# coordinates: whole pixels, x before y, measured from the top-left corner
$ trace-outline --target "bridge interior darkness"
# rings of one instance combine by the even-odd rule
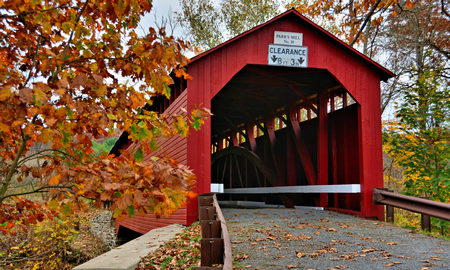
[[[211,139],[211,183],[223,183],[225,189],[260,187],[349,184],[359,184],[358,104],[328,70],[308,68],[304,69],[261,65],[247,65],[233,77],[211,101],[212,114]],[[297,194],[278,195],[222,194],[219,199],[262,201],[290,206],[296,205],[323,206],[360,211],[359,194]]]

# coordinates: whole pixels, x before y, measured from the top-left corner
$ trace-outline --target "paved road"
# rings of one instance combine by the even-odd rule
[[[232,243],[233,253],[246,257],[241,263],[249,269],[424,269],[450,269],[450,241],[416,233],[385,223],[356,218],[351,216],[327,211],[304,209],[243,209],[221,208],[226,219]]]

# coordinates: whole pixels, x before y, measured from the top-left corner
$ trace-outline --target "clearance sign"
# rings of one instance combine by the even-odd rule
[[[296,33],[282,32],[287,34],[285,36],[293,40],[280,39],[280,32],[276,31],[274,34],[274,42],[283,44],[269,44],[268,53],[268,64],[277,66],[300,67],[307,67],[308,59],[308,48],[303,46],[297,46],[283,45],[286,44],[302,44],[302,40],[299,41],[298,39],[294,41],[293,37],[298,37],[302,38],[300,33]]]

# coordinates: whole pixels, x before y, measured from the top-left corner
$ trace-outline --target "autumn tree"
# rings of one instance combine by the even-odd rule
[[[0,1],[0,178],[0,229],[6,232],[13,232],[16,225],[32,224],[48,216],[57,215],[54,210],[61,206],[67,211],[78,211],[86,208],[86,202],[99,207],[102,201],[113,201],[112,209],[116,218],[131,214],[153,212],[158,215],[173,212],[184,203],[195,178],[189,169],[168,158],[153,158],[144,161],[141,157],[151,151],[150,146],[160,136],[186,135],[190,125],[198,127],[206,116],[206,112],[197,108],[188,115],[166,115],[142,109],[152,96],[161,95],[170,96],[171,73],[179,77],[188,77],[183,67],[189,62],[182,54],[189,44],[165,34],[164,28],[158,31],[150,27],[142,37],[136,31],[141,17],[152,9],[152,1],[141,0],[123,1],[80,0],[31,1],[19,0]],[[117,158],[92,155],[92,140],[113,133],[116,129],[129,132],[131,140],[139,141],[138,155],[124,154]],[[19,192],[10,190],[13,183],[24,181],[27,177],[42,178],[46,180]],[[29,196],[34,193],[48,193],[51,200],[47,207],[42,206],[47,202],[36,202]],[[30,152],[30,148],[38,144],[47,146],[39,151]],[[30,165],[29,161],[38,158],[40,166]]]
[[[404,191],[409,194],[428,197],[434,200],[449,202],[450,198],[449,188],[450,182],[449,168],[450,156],[448,139],[450,135],[450,94],[448,86],[448,65],[450,47],[448,29],[450,25],[450,18],[445,12],[444,6],[440,2],[432,1],[423,1],[415,3],[410,9],[400,5],[395,6],[391,16],[387,18],[388,22],[387,32],[383,34],[384,38],[390,41],[382,45],[389,52],[396,52],[397,57],[396,61],[401,61],[404,72],[400,74],[403,78],[398,82],[397,86],[400,91],[402,100],[398,102],[395,120],[387,124],[384,134],[385,148],[398,166],[403,168],[404,180]]]
[[[274,0],[233,0],[225,1],[223,0],[219,2],[208,0],[188,0],[179,2],[182,10],[178,15],[178,20],[190,38],[192,44],[202,49],[209,49],[223,42],[228,39],[264,22],[277,14],[279,5],[278,1]]]

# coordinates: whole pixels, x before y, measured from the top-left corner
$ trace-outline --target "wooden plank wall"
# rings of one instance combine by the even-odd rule
[[[123,226],[134,231],[141,233],[145,233],[155,228],[167,226],[171,224],[178,224],[187,225],[186,218],[187,211],[185,207],[178,210],[173,214],[167,217],[157,218],[154,214],[149,214],[145,216],[136,216],[130,219],[126,219],[121,221],[116,221],[116,233],[118,232],[119,226]],[[186,165],[187,163],[187,139],[179,136],[175,136],[167,139],[162,138],[158,139],[158,143],[159,147],[157,151],[149,154],[144,157],[145,161],[149,159],[153,156],[169,156],[175,159],[180,163]],[[165,113],[172,114],[179,114],[182,112],[182,108],[186,108],[187,102],[187,91],[183,91],[177,99],[166,109]],[[134,143],[127,148],[127,151],[134,151],[138,148]]]

